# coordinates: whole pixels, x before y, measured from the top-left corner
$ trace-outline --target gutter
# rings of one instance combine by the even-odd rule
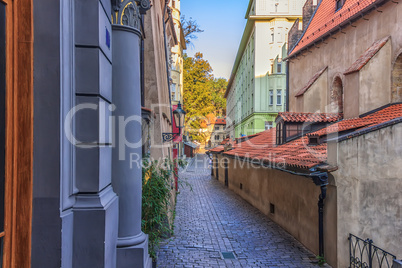
[[[166,66],[167,84],[168,88],[169,100],[170,113],[172,124],[172,133],[173,131],[173,115],[171,97],[170,78],[169,69],[168,50],[167,44],[166,27],[165,15],[167,12],[171,13],[168,10],[168,2],[169,4],[170,0],[165,0],[165,6],[164,8],[162,21],[163,25],[164,44],[165,48],[165,56]]]

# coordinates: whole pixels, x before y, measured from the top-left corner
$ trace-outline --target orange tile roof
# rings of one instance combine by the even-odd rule
[[[225,138],[220,144],[220,145],[224,145],[231,142],[230,138]]]
[[[387,36],[387,37],[380,39],[375,42],[365,51],[363,55],[362,55],[345,71],[344,75],[350,74],[354,72],[360,71],[376,53],[386,44],[390,37],[391,36]]]
[[[279,112],[276,121],[280,120],[278,119],[283,119],[284,122],[335,122],[343,118],[343,114],[341,113],[307,113],[285,112]]]
[[[262,134],[254,138],[235,145],[233,149],[224,153],[225,154],[235,156],[244,157],[249,159],[260,160],[267,163],[290,166],[305,168],[311,168],[325,161],[326,159],[326,144],[323,144],[316,146],[312,149],[308,146],[308,138],[304,137],[276,147],[276,128],[272,128],[272,129],[262,132]]]
[[[327,65],[326,67],[317,72],[308,82],[303,88],[301,88],[295,96],[298,97],[298,96],[302,96],[315,82],[322,74],[328,67]]]
[[[402,104],[395,104],[375,112],[359,118],[349,119],[338,122],[318,131],[312,133],[306,134],[309,136],[322,136],[327,135],[333,133],[338,133],[350,130],[359,130],[378,125],[397,118],[402,117]]]
[[[217,118],[215,121],[215,125],[226,125],[226,120],[224,119]]]
[[[307,28],[301,38],[293,49],[289,54],[291,56],[308,46],[330,34],[331,32],[339,30],[341,26],[349,24],[349,20],[358,19],[362,13],[368,11],[377,5],[387,1],[383,0],[346,0],[342,8],[337,11],[335,10],[336,4],[336,0],[322,0],[318,6],[314,15],[311,19]]]
[[[216,153],[223,152],[224,150],[224,146],[220,145],[221,146],[218,146],[209,150],[208,152],[212,152]]]
[[[346,119],[333,124],[325,128],[289,142],[281,145],[276,145],[276,128],[265,131],[252,139],[234,145],[232,150],[223,153],[227,155],[240,157],[255,160],[259,160],[272,165],[280,165],[282,168],[287,167],[294,167],[308,169],[323,163],[327,162],[327,143],[325,142],[318,145],[309,145],[308,136],[312,135],[321,136],[326,134],[348,130],[355,131],[348,136],[353,138],[353,133],[357,133],[362,130],[369,129],[369,127],[379,128],[382,124],[397,119],[401,119],[397,122],[402,122],[402,104],[393,104],[388,107],[382,108],[370,114],[360,117],[362,118]]]

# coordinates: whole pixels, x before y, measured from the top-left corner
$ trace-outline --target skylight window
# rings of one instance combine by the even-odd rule
[[[336,0],[336,11],[340,10],[343,6],[345,2],[345,0]]]

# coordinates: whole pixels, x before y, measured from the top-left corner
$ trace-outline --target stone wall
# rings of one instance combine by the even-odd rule
[[[295,96],[302,85],[306,84],[317,71],[328,65],[327,83],[322,88],[322,95],[327,94],[326,99],[322,99],[320,107],[330,106],[330,96],[329,92],[336,76],[341,77],[344,88],[344,108],[345,118],[349,118],[379,107],[391,101],[391,74],[394,63],[402,48],[402,32],[398,22],[399,15],[402,11],[402,6],[389,1],[380,8],[381,12],[373,11],[368,14],[362,19],[357,20],[352,26],[348,26],[341,31],[334,34],[329,38],[297,56],[297,59],[292,58],[289,63],[289,107],[291,112],[305,112],[300,105],[298,100]],[[376,41],[387,36],[391,36],[387,43],[366,65],[358,74],[362,76],[357,83],[355,74],[344,77],[343,73]],[[359,111],[354,107],[359,103]],[[306,94],[301,98],[309,98]],[[347,98],[347,96],[353,96],[353,99]],[[397,101],[398,97],[392,100]]]
[[[338,190],[338,253],[339,267],[347,267],[349,252],[347,236],[351,233],[364,239],[371,238],[376,245],[391,253],[396,255],[400,260],[402,249],[401,239],[402,235],[402,222],[401,217],[402,197],[400,191],[402,187],[402,167],[399,162],[402,154],[402,123],[385,128],[338,143],[338,156],[339,170],[334,173]]]

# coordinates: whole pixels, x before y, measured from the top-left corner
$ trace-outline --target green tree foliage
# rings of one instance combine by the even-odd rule
[[[224,97],[227,85],[227,80],[223,78],[215,78],[212,74],[212,68],[207,60],[204,59],[202,53],[198,52],[192,57],[188,57],[186,53],[184,56],[184,88],[183,101],[185,105],[185,109],[187,113],[186,118],[186,122],[192,138],[201,142],[205,141],[206,136],[198,131],[202,126],[202,122],[207,114],[213,114],[216,116],[225,116],[226,112],[226,100]]]

